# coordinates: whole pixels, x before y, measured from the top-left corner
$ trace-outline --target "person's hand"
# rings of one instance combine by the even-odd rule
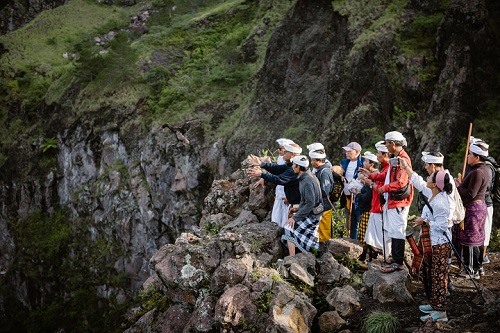
[[[258,186],[262,186],[263,189],[264,187],[264,180],[265,179],[261,178],[253,185],[253,188],[257,188]]]
[[[379,194],[383,194],[384,193],[382,187],[383,186],[379,186],[377,190]]]
[[[363,177],[365,178],[360,179],[362,178],[357,178],[365,185],[371,186],[373,182],[373,181],[368,178],[367,178]]]
[[[253,166],[259,166],[260,168],[261,162],[261,161],[259,157],[252,154],[247,157],[247,159],[248,163]]]
[[[418,217],[414,219],[413,222],[413,227],[420,226],[422,225],[424,218],[422,217]]]
[[[247,170],[247,174],[248,176],[253,178],[260,177],[260,176],[262,172],[260,169],[261,168],[252,168]]]
[[[360,167],[358,170],[360,171],[358,172],[364,175],[364,176],[368,178],[370,175],[371,173],[372,172],[364,168]]]
[[[401,158],[398,155],[399,164],[401,169],[406,170],[407,168],[412,169],[410,168],[409,168],[408,164],[405,159]]]
[[[283,198],[283,201],[285,205],[289,205],[289,203],[287,199],[288,198]]]
[[[461,180],[461,174],[459,174],[459,178],[454,178],[454,180],[456,187],[459,187],[461,183],[460,178]]]
[[[293,218],[289,218],[284,224],[286,226],[291,226],[293,228],[295,221]]]

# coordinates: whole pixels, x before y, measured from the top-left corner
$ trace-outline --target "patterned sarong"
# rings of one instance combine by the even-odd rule
[[[292,230],[289,226],[285,226],[284,233],[281,238],[282,242],[286,245],[287,241],[291,241],[302,252],[309,252],[313,249],[318,250],[319,246],[318,231],[319,219],[314,219],[309,215],[305,220],[301,221],[295,222]]]
[[[360,217],[360,220],[358,226],[358,240],[363,246],[365,243],[365,236],[368,225],[368,222],[370,217],[370,213],[369,211],[367,212],[363,212]]]
[[[417,247],[420,253],[421,254],[414,255],[411,267],[412,267],[412,271],[417,277],[421,277],[422,265],[423,261],[430,261],[430,257],[432,254],[432,246],[430,236],[430,230],[429,226],[422,226],[421,230],[421,234],[419,239],[417,243]]]

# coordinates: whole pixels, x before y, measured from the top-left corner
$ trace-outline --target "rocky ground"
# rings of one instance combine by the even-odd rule
[[[381,303],[368,297],[362,297],[362,309],[346,320],[351,332],[362,332],[362,321],[365,316],[375,310],[382,310],[389,311],[399,318],[400,324],[398,332],[438,332],[483,333],[500,331],[498,303],[494,301],[485,305],[478,295],[477,289],[469,278],[465,279],[457,276],[459,271],[456,259],[454,259],[451,272],[451,279],[456,289],[449,297],[448,310],[447,310],[449,321],[445,324],[431,325],[431,323],[423,324],[419,318],[423,314],[419,312],[418,305],[428,303],[424,295],[422,283],[412,281],[410,290],[415,302],[406,304],[398,302],[386,303]],[[479,289],[484,290],[483,294],[488,301],[492,299],[492,294],[500,295],[500,253],[494,253],[488,253],[491,263],[484,265],[485,275],[475,282]]]

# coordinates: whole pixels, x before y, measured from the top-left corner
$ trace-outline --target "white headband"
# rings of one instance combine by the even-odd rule
[[[284,144],[283,146],[287,152],[288,151],[294,153],[300,154],[302,152],[302,148],[298,147],[291,146],[290,144]]]
[[[320,154],[322,153],[318,153],[316,152],[313,151],[309,152],[309,157],[315,159],[322,159],[326,158],[326,154],[324,153]]]
[[[320,150],[324,150],[324,148],[323,144],[319,143],[313,143],[308,145],[307,144],[307,149],[310,151]]]
[[[363,155],[363,157],[373,162],[378,163],[378,160],[376,155],[368,151],[366,151]]]
[[[385,152],[388,153],[388,150],[385,144],[385,141],[380,141],[375,144],[375,146],[376,150],[381,152]]]
[[[279,146],[285,146],[283,145],[287,144],[289,145],[294,143],[293,141],[285,138],[279,138],[281,139],[277,139],[276,142],[277,142]]]
[[[470,151],[476,154],[481,156],[486,157],[488,156],[488,150],[484,151],[481,148],[474,144],[471,144],[470,147]]]
[[[291,161],[295,164],[303,167],[308,168],[309,164],[309,161],[307,157],[303,155],[301,155],[293,157]]]
[[[444,155],[440,157],[431,155],[429,152],[422,152],[422,161],[426,162],[424,163],[435,164],[443,164],[444,159]]]
[[[406,143],[406,139],[405,138],[400,132],[396,131],[392,131],[385,134],[385,140],[394,141],[400,141]]]

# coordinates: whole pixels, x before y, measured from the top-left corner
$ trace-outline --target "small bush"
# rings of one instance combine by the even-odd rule
[[[366,316],[363,322],[363,332],[370,333],[391,333],[396,332],[399,325],[399,319],[389,312],[383,311],[374,311]]]

